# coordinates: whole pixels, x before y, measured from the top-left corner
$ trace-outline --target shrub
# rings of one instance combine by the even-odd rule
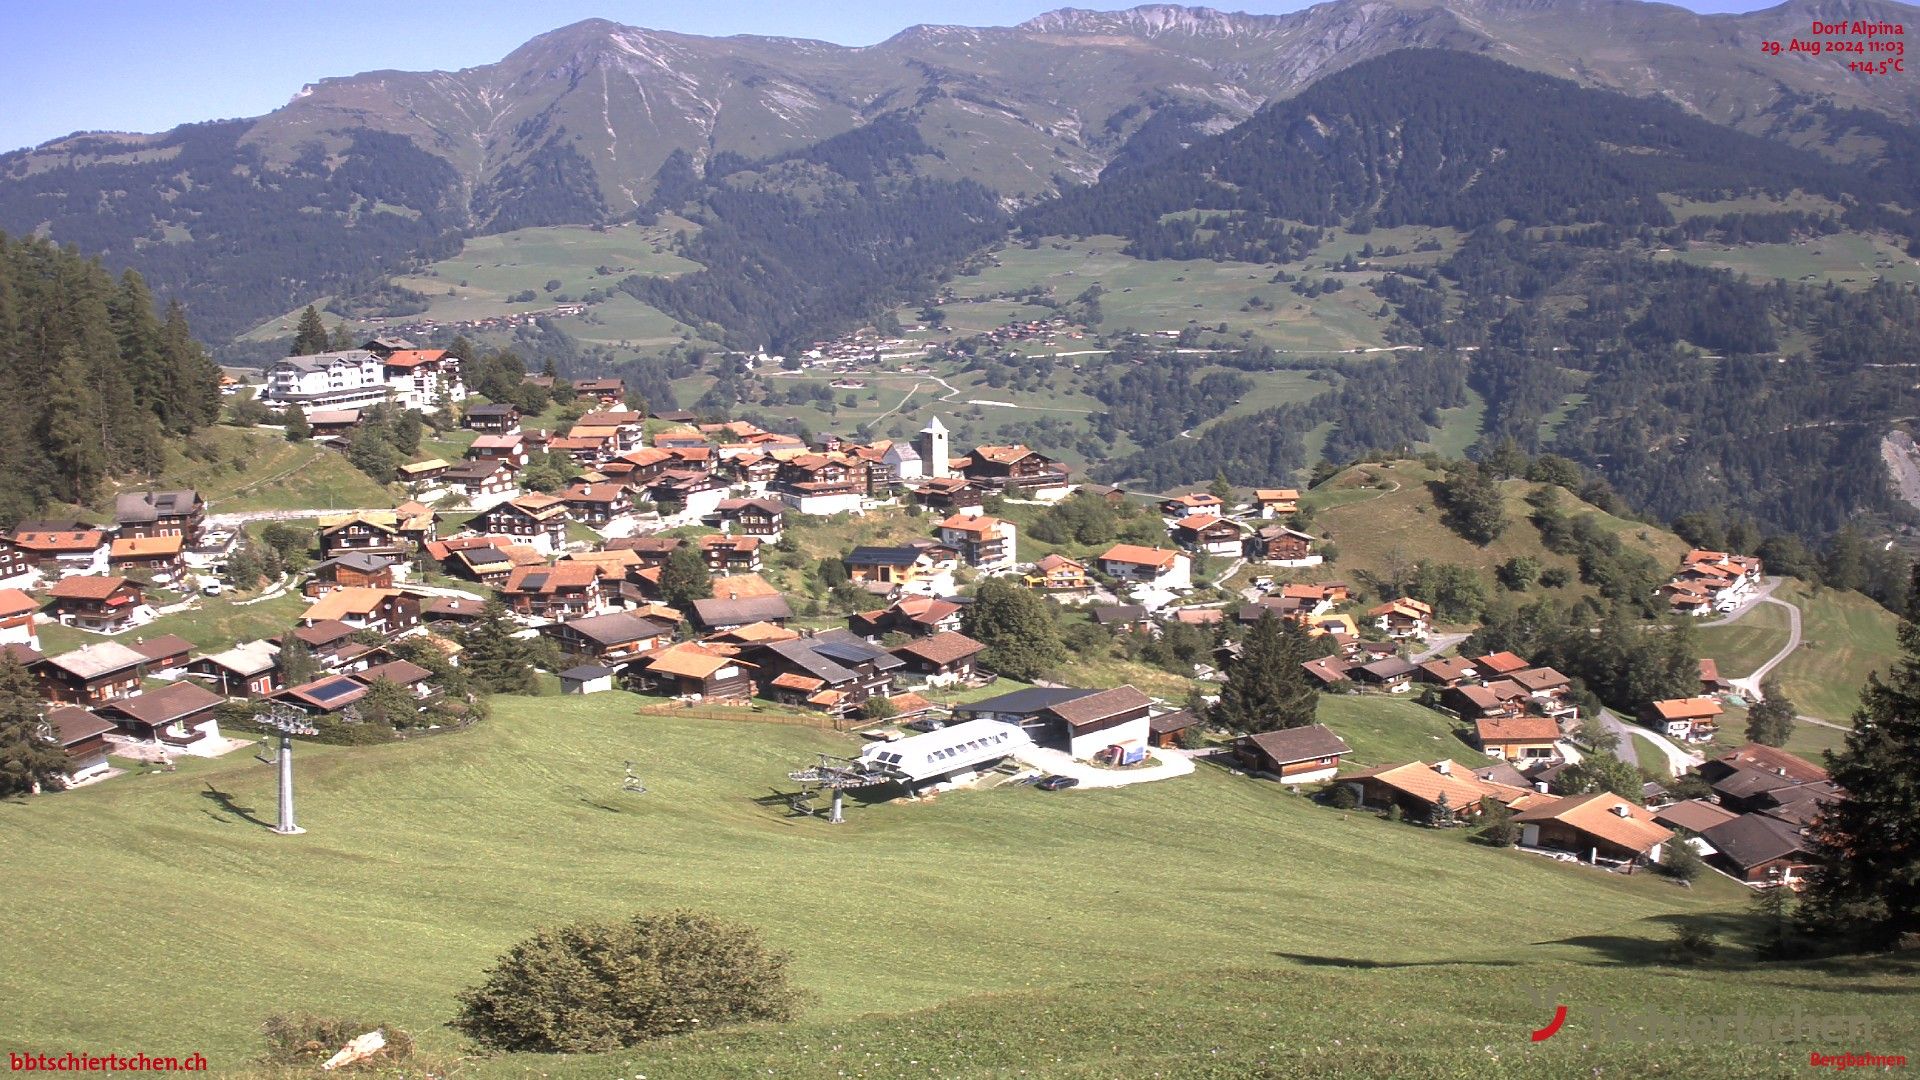
[[[1717,954],[1718,944],[1713,934],[1697,926],[1684,925],[1676,927],[1665,949],[1666,959],[1672,963],[1690,965],[1709,959]]]
[[[1691,882],[1704,870],[1704,862],[1694,848],[1684,838],[1676,836],[1663,847],[1659,864],[1661,872],[1678,881]]]
[[[415,1042],[409,1033],[392,1025],[356,1019],[301,1014],[278,1014],[268,1017],[262,1025],[268,1047],[263,1059],[271,1064],[312,1067],[329,1059],[352,1039],[375,1030],[382,1031],[387,1045],[376,1056],[385,1061],[397,1061],[412,1057]]]
[[[487,1047],[506,1051],[601,1052],[684,1031],[709,1029],[730,1022],[790,1018],[800,1003],[786,976],[787,954],[767,950],[755,929],[691,910],[654,915],[641,914],[622,921],[585,922],[538,932],[500,958],[481,985],[462,994],[460,1014],[451,1025]]]
[[[1343,783],[1334,783],[1325,793],[1323,797],[1326,805],[1335,809],[1348,810],[1353,809],[1359,805],[1359,797],[1351,785]]]

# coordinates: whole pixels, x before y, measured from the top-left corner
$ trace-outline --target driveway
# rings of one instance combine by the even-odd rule
[[[1410,662],[1417,664],[1423,663],[1453,648],[1468,638],[1470,634],[1457,633],[1453,634],[1437,634],[1430,636],[1422,650],[1413,654],[1410,658]]]
[[[1637,724],[1624,722],[1609,710],[1602,710],[1601,717],[1604,724],[1619,740],[1616,749],[1616,755],[1630,764],[1641,764],[1635,739],[1644,740],[1665,757],[1668,776],[1678,776],[1702,763],[1704,759],[1699,755],[1688,752],[1663,736]],[[1656,772],[1661,771],[1649,762],[1646,767]]]
[[[1038,747],[1026,747],[1012,755],[1021,763],[1051,774],[1070,776],[1079,780],[1082,788],[1115,788],[1191,774],[1195,769],[1194,762],[1187,756],[1163,750],[1151,750],[1149,760],[1155,764],[1119,769],[1104,768],[1072,759],[1066,752]]]
[[[1696,624],[1702,626],[1717,626],[1726,625],[1736,621],[1743,616],[1756,604],[1770,599],[1772,594],[1782,581],[1780,577],[1765,577],[1753,594],[1734,609],[1722,616]],[[1779,604],[1785,601],[1772,601]]]
[[[1785,646],[1746,677],[1728,680],[1730,684],[1753,701],[1763,700],[1759,687],[1769,673],[1792,654],[1800,646],[1802,638],[1802,614],[1797,605],[1768,596],[1763,597],[1762,602],[1775,604],[1787,609],[1789,621],[1788,639]]]

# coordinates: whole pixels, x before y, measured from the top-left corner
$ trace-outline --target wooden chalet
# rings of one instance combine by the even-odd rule
[[[1546,716],[1523,715],[1490,717],[1477,720],[1474,725],[1474,739],[1476,746],[1489,755],[1512,761],[1535,763],[1557,760],[1561,757],[1558,745],[1561,735],[1557,722]]]
[[[1658,862],[1662,844],[1673,838],[1673,832],[1657,823],[1646,809],[1607,791],[1569,796],[1523,810],[1513,819],[1522,826],[1522,843],[1530,847],[1544,847],[1573,852],[1591,862],[1646,863]]]
[[[71,787],[107,773],[111,767],[108,757],[110,745],[106,736],[115,730],[115,724],[80,706],[64,705],[48,709],[45,718],[54,740],[67,756],[62,779],[65,787]]]
[[[1254,502],[1259,516],[1267,519],[1292,515],[1299,510],[1300,493],[1297,489],[1284,488],[1280,489],[1254,489]]]
[[[113,723],[120,733],[136,741],[186,747],[208,738],[220,738],[215,711],[226,699],[192,682],[180,681],[146,693],[118,698],[98,706],[95,711],[103,719]]]
[[[575,519],[591,527],[602,528],[617,518],[631,515],[634,507],[624,486],[607,482],[595,483],[575,483],[564,489],[560,496],[568,513]]]
[[[508,608],[520,616],[563,621],[597,615],[605,610],[609,599],[602,585],[600,568],[592,563],[562,561],[552,566],[532,565],[515,568],[499,591]]]
[[[47,613],[60,624],[104,634],[121,633],[145,621],[151,616],[141,585],[126,578],[117,577],[67,577],[56,582],[51,589]]]
[[[522,417],[519,409],[512,403],[471,405],[465,408],[463,416],[463,427],[488,434],[501,434],[519,431]]]
[[[959,630],[964,609],[961,605],[945,599],[923,596],[903,596],[885,609],[857,613],[849,618],[849,629],[863,637],[878,638],[897,632],[914,637],[924,637]]]
[[[1270,775],[1287,784],[1310,783],[1333,778],[1337,774],[1340,761],[1352,750],[1342,737],[1323,725],[1314,724],[1240,737],[1234,742],[1232,752],[1234,759],[1250,772]]]
[[[1069,491],[1069,470],[1063,463],[1022,445],[985,445],[974,448],[960,468],[969,481],[991,491],[1000,491],[1012,497],[1048,501],[1062,497]]]
[[[283,674],[279,664],[280,645],[269,640],[255,640],[238,644],[226,650],[191,659],[186,667],[190,675],[206,683],[213,691],[226,697],[255,699],[267,696],[284,687]]]
[[[38,681],[42,695],[50,701],[92,707],[137,693],[150,661],[144,655],[116,642],[102,642],[65,653],[45,657],[34,663],[31,669]]]
[[[747,701],[753,696],[754,684],[750,674],[754,666],[740,658],[737,647],[683,641],[648,654],[627,667],[627,681],[636,689],[703,701]]]
[[[556,551],[564,547],[566,542],[566,528],[569,517],[568,505],[560,498],[539,493],[528,493],[498,504],[474,518],[469,527],[483,533],[509,537],[542,551]]]
[[[719,517],[723,524],[739,535],[756,538],[764,542],[775,542],[783,534],[785,506],[777,500],[764,498],[744,499],[723,499],[716,508]]]
[[[178,537],[189,547],[199,542],[204,526],[205,505],[200,495],[191,488],[161,491],[141,491],[120,493],[115,500],[116,536],[121,539],[165,537]]]
[[[384,557],[360,551],[351,551],[316,564],[312,569],[310,578],[302,589],[305,595],[316,598],[341,588],[361,588],[388,589],[394,586],[393,562]]]
[[[1198,513],[1176,520],[1171,528],[1172,539],[1178,545],[1200,553],[1233,556],[1241,554],[1244,546],[1244,537],[1240,526],[1235,522],[1211,513]]]
[[[986,648],[983,644],[956,631],[942,631],[931,635],[915,639],[892,649],[893,655],[902,661],[908,675],[917,676],[929,684],[937,686],[969,681],[975,678],[977,657]]]
[[[1078,561],[1056,553],[1052,553],[1043,557],[1034,564],[1032,571],[1026,575],[1025,581],[1029,586],[1053,595],[1080,595],[1091,591],[1092,585],[1088,578],[1086,565]]]
[[[617,669],[628,662],[672,643],[677,627],[673,623],[625,612],[605,614],[550,623],[540,628],[541,635],[554,640],[567,655],[590,658],[594,663]]]
[[[301,625],[309,627],[325,623],[337,622],[355,630],[372,630],[391,637],[419,625],[421,602],[419,597],[394,588],[340,588],[327,593],[310,606],[300,617]]]
[[[809,706],[842,718],[859,711],[871,697],[891,695],[896,674],[906,666],[898,656],[845,630],[827,630],[805,637],[767,642],[755,648],[751,654],[759,667],[755,677],[763,695],[778,701]]]

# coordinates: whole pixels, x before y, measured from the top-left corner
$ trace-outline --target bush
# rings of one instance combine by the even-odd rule
[[[492,1050],[550,1052],[601,1052],[680,1032],[707,1029],[730,1022],[790,1018],[798,1011],[799,995],[786,983],[787,954],[768,951],[755,929],[691,910],[636,916],[623,921],[585,922],[538,932],[499,959],[482,984],[461,995],[461,1012],[451,1025]]]
[[[1697,851],[1682,837],[1676,836],[1663,847],[1659,864],[1660,871],[1675,880],[1690,883],[1704,871],[1704,863]]]
[[[1676,927],[1665,949],[1666,959],[1672,963],[1690,965],[1709,959],[1717,954],[1718,944],[1713,934],[1697,926],[1684,925]]]
[[[1335,783],[1326,790],[1323,796],[1323,800],[1327,806],[1337,809],[1348,810],[1356,808],[1359,803],[1359,798],[1351,785],[1343,783]]]
[[[268,1047],[263,1059],[270,1064],[313,1067],[329,1059],[352,1039],[375,1030],[382,1031],[387,1045],[375,1056],[382,1061],[401,1061],[412,1056],[415,1047],[412,1035],[392,1025],[354,1019],[302,1014],[278,1014],[268,1017],[262,1025]]]

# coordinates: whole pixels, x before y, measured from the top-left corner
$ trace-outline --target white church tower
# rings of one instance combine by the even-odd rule
[[[952,476],[950,447],[948,431],[936,415],[915,439],[915,447],[921,458],[923,476],[930,478],[946,478]]]

